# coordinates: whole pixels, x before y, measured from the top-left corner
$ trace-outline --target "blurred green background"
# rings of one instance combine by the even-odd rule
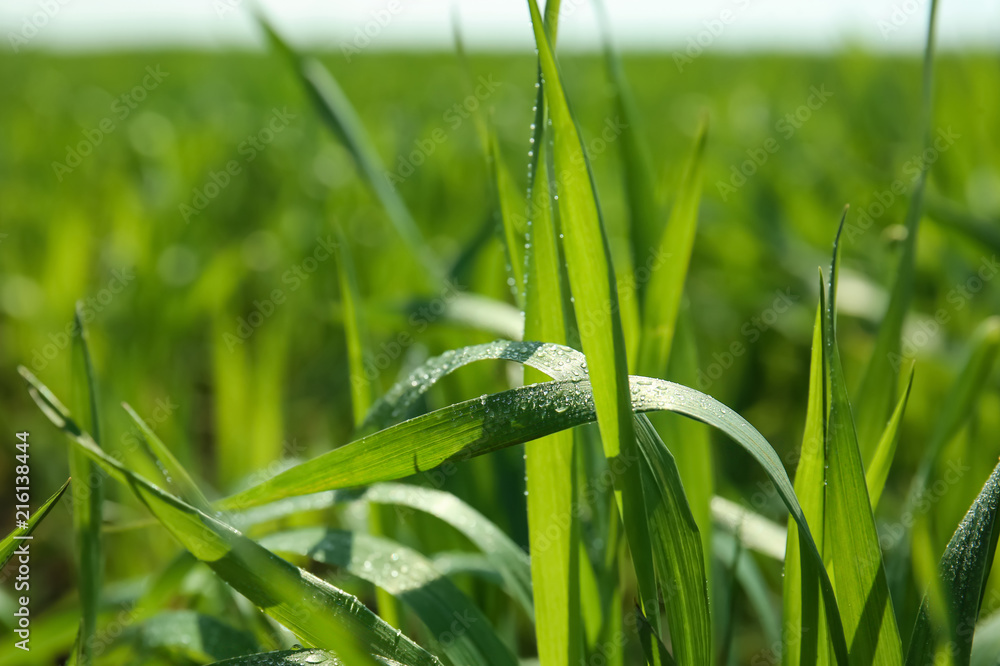
[[[60,395],[69,397],[69,329],[75,300],[84,298],[101,392],[104,445],[141,470],[145,463],[120,402],[132,404],[215,496],[351,440],[352,414],[335,260],[322,257],[335,223],[344,231],[354,255],[374,349],[388,365],[373,372],[383,390],[416,361],[449,349],[498,337],[416,302],[451,303],[456,292],[512,303],[489,172],[475,124],[460,108],[474,98],[497,128],[503,153],[523,187],[536,68],[533,57],[473,55],[471,68],[495,89],[475,97],[454,54],[363,54],[348,64],[339,54],[322,58],[350,97],[388,170],[405,175],[396,186],[432,246],[454,271],[451,286],[428,285],[344,149],[321,123],[288,64],[275,54],[146,52],[114,55],[0,54],[0,421],[8,438],[21,429],[31,432],[33,503],[52,492],[68,476],[64,442],[31,402],[15,367],[25,364]],[[839,338],[848,380],[859,381],[882,313],[919,152],[920,60],[858,52],[827,56],[701,56],[679,70],[670,54],[626,55],[626,71],[635,91],[660,187],[670,197],[702,113],[710,118],[706,182],[686,304],[698,334],[703,390],[741,412],[784,456],[791,475],[802,431],[818,267],[826,264],[842,206],[852,205],[845,234]],[[1000,228],[999,62],[994,53],[938,56],[933,126],[953,141],[934,155],[917,259],[917,292],[906,334],[917,375],[880,518],[894,521],[942,400],[966,355],[975,326],[997,311],[1000,294],[992,281],[969,282],[1000,248],[985,241]],[[590,151],[605,221],[617,252],[626,252],[618,131],[607,71],[598,55],[562,55],[569,96]],[[446,485],[526,545],[523,460],[517,448],[467,462]],[[995,462],[1000,408],[994,373],[971,421],[943,454],[972,468],[934,509],[939,539],[946,540]],[[37,543],[35,613],[72,603],[71,521],[67,501],[42,529]],[[166,532],[152,528],[110,533],[106,552],[109,581],[127,581],[163,566],[177,551]],[[506,367],[491,365],[460,371],[429,394],[428,404],[437,406],[505,388]],[[764,479],[735,446],[715,448],[718,493],[746,503]],[[427,552],[464,546],[461,537],[439,526],[424,532],[417,515],[404,537]],[[122,490],[110,485],[107,520],[128,522],[146,515]],[[979,238],[955,227],[954,209],[987,225]],[[784,523],[777,496],[765,496],[753,508]],[[13,453],[0,458],[0,488],[13,485]],[[939,331],[923,336],[939,308],[950,316]],[[0,516],[0,532],[11,528],[12,511]],[[764,573],[778,581],[780,567],[768,562]],[[763,646],[749,629],[745,650]]]

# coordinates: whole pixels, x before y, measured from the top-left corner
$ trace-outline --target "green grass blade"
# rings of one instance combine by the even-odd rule
[[[717,556],[722,560],[724,565],[731,569],[735,578],[744,591],[760,624],[761,629],[768,645],[781,644],[781,617],[774,606],[768,584],[760,568],[751,554],[740,547],[748,545],[742,540],[742,532],[739,536],[739,548],[736,543],[738,537],[717,530],[713,537]]]
[[[912,386],[913,378],[913,370],[912,365],[906,386],[881,437],[870,464],[866,471],[866,482],[873,511],[877,508],[894,457],[899,436],[899,429]]]
[[[865,480],[865,475],[836,340],[836,287],[839,258],[839,233],[834,245],[834,256],[825,293],[821,294],[823,321],[823,369],[826,397],[825,437],[828,469],[826,475],[826,514],[835,587],[850,650],[851,663],[902,664],[902,646],[890,597],[881,548]]]
[[[642,614],[641,609],[636,608],[635,612],[637,620],[637,631],[642,649],[647,663],[663,666],[676,666],[676,663],[648,619]]]
[[[651,271],[643,302],[642,331],[637,373],[649,376],[660,376],[666,369],[674,339],[686,276],[694,243],[703,178],[703,157],[707,131],[707,119],[699,127],[694,149],[686,165],[676,201],[657,245],[657,260],[663,264]],[[637,256],[636,261],[640,263],[645,255]],[[647,254],[651,249],[644,249]]]
[[[292,629],[305,642],[336,651],[350,663],[371,663],[370,652],[413,666],[440,666],[438,660],[372,613],[354,597],[279,558],[215,517],[204,513],[149,483],[103,452],[88,434],[77,425],[58,399],[24,367],[19,370],[29,384],[29,393],[50,420],[68,435],[74,447],[82,451],[107,474],[130,489],[184,547],[206,564],[223,580],[275,619]]]
[[[336,239],[334,246],[341,297],[341,304],[346,341],[351,389],[352,407],[356,427],[362,423],[374,399],[374,388],[367,374],[366,363],[370,356],[368,327],[365,320],[354,262],[351,250],[340,226],[334,222],[333,226]]]
[[[34,531],[63,495],[70,484],[72,479],[68,479],[61,487],[31,514],[24,527],[18,527],[0,541],[0,570],[4,567],[18,548]]]
[[[922,167],[909,202],[905,220],[906,236],[890,293],[889,305],[880,326],[871,358],[861,382],[856,401],[858,406],[857,431],[863,464],[869,465],[890,412],[893,398],[897,393],[902,327],[912,299],[915,270],[916,243],[922,211],[928,164]],[[923,65],[923,95],[921,109],[921,128],[924,150],[931,148],[932,82],[937,0],[931,0],[929,20]]]
[[[139,654],[161,654],[179,662],[193,661],[202,663],[215,660],[235,658],[252,654],[260,650],[251,633],[235,628],[210,615],[185,610],[163,612],[145,621],[134,634]]]
[[[653,556],[658,578],[665,590],[664,601],[673,636],[675,626],[683,624],[687,635],[708,645],[699,647],[710,654],[712,632],[705,558],[700,534],[687,500],[682,482],[675,461],[647,417],[641,416],[635,419],[637,439],[642,460],[639,466],[642,475],[646,506],[646,519],[649,525]],[[674,639],[675,652],[677,643]]]
[[[206,512],[210,511],[210,504],[199,487],[169,449],[142,418],[128,404],[123,403],[123,408],[138,428],[151,453],[156,464],[160,466],[166,479],[177,491],[178,496],[185,501]]]
[[[533,618],[532,585],[529,558],[515,542],[485,516],[451,493],[412,485],[389,483],[381,483],[371,486],[362,492],[332,491],[311,495],[291,497],[234,514],[234,522],[242,528],[249,528],[259,523],[275,520],[299,513],[324,509],[350,501],[364,501],[380,505],[394,505],[401,514],[412,508],[430,514],[449,524],[464,535],[478,548],[506,584],[511,595],[522,606],[529,618]]]
[[[320,650],[305,649],[303,650],[288,650],[263,653],[216,662],[209,666],[349,666],[345,662],[328,652]],[[376,657],[374,662],[380,666],[395,666],[395,663],[382,658]]]
[[[279,34],[261,14],[257,13],[257,20],[272,45],[287,58],[300,76],[310,98],[323,121],[349,152],[364,180],[386,211],[397,232],[434,282],[439,282],[445,273],[439,259],[434,255],[404,202],[387,178],[387,172],[360,118],[345,94],[329,71],[316,59],[299,55]]]
[[[371,357],[369,346],[370,338],[362,308],[362,304],[353,257],[345,235],[338,224],[332,223],[336,239],[334,250],[337,267],[347,351],[352,409],[355,427],[360,426],[374,399],[375,389],[368,375],[368,363]],[[402,623],[399,605],[391,595],[379,588],[375,591],[379,615],[392,626],[401,627]],[[392,518],[379,507],[374,507],[369,513],[369,531],[374,535],[388,535],[386,530],[390,528]]]
[[[478,547],[503,578],[512,596],[518,601],[530,618],[534,616],[532,601],[532,581],[528,558],[518,545],[498,527],[483,515],[454,495],[443,491],[400,484],[384,483],[369,487],[359,499],[378,504],[390,504],[407,507],[428,513],[448,523],[461,532]]]
[[[973,639],[972,628],[976,626],[987,582],[995,554],[1000,527],[997,518],[997,507],[1000,502],[1000,463],[994,469],[980,493],[959,525],[940,560],[939,569],[941,587],[944,592],[946,606],[948,649],[956,666],[969,666]],[[906,662],[908,666],[923,665],[933,659],[935,644],[942,638],[932,625],[928,597],[925,596],[911,639]]]
[[[594,610],[594,599],[580,586],[581,569],[586,573],[587,562],[581,558],[580,523],[574,507],[576,496],[574,465],[574,433],[563,431],[526,444],[525,453],[529,538],[536,616],[535,630],[540,661],[553,666],[569,666],[579,661],[583,644],[582,610]],[[569,300],[563,280],[557,235],[550,202],[546,132],[540,132],[538,143],[532,144],[539,156],[537,169],[533,174],[531,217],[526,229],[525,257],[528,277],[525,286],[525,339],[564,344],[569,340],[569,325],[563,312]],[[536,383],[547,379],[541,371],[525,368],[524,383]],[[556,28],[549,24],[550,32]]]
[[[823,358],[823,313],[821,304],[817,306],[813,335],[806,417],[794,487],[806,519],[815,532],[818,548],[822,554],[829,550],[824,540],[826,525],[826,451],[824,429],[826,405]],[[782,598],[784,612],[782,663],[786,666],[829,664],[828,634],[823,609],[819,606],[818,587],[805,584],[805,570],[812,564],[803,558],[799,546],[798,526],[789,522],[787,536]]]
[[[93,662],[91,639],[95,634],[103,577],[103,550],[101,532],[103,517],[103,479],[99,468],[77,449],[71,448],[69,452],[70,462],[70,476],[78,479],[71,492],[73,503],[73,521],[76,541],[81,620],[74,653],[77,666],[90,666]],[[96,380],[88,346],[88,334],[84,324],[83,303],[78,301],[74,317],[72,352],[73,402],[78,412],[84,415],[86,426],[93,432],[95,445],[99,446],[100,434]]]
[[[297,555],[340,568],[352,575],[372,583],[409,606],[441,644],[443,653],[456,664],[478,664],[504,666],[517,666],[518,660],[497,636],[485,615],[449,580],[436,570],[424,556],[393,541],[362,533],[315,527],[267,535],[258,542],[272,552]]]
[[[525,295],[525,238],[527,231],[526,218],[520,213],[524,208],[524,198],[516,186],[513,179],[501,154],[495,132],[490,131],[488,135],[488,159],[492,172],[502,225],[504,243],[512,282],[511,287],[517,302],[523,306]]]
[[[596,390],[594,396],[605,455],[612,462],[620,458],[637,459],[634,427],[630,404],[626,349],[619,311],[615,276],[585,152],[565,95],[548,38],[536,2],[528,0],[544,83],[544,92],[551,119],[554,164],[557,181],[558,210],[564,236],[563,244],[581,342]],[[636,574],[642,607],[654,619],[658,612],[657,588],[648,527],[644,518],[643,489],[638,467],[629,465],[615,482],[615,489]],[[701,655],[708,660],[705,646],[679,626],[672,638],[682,664]]]

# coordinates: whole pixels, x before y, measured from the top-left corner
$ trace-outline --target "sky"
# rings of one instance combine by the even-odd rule
[[[0,4],[0,33],[8,52],[35,49],[83,51],[176,47],[202,49],[259,47],[264,43],[249,16],[253,6],[260,6],[294,44],[333,51],[453,49],[453,21],[457,18],[468,49],[491,51],[532,49],[528,7],[525,0],[290,0],[255,3],[251,0],[175,0],[162,2],[127,0],[3,0]],[[605,0],[613,39],[622,50],[654,50],[672,52],[701,49],[713,51],[829,51],[851,46],[881,51],[918,51],[924,41],[930,0],[709,0],[698,2],[659,0]],[[944,49],[981,48],[996,50],[1000,43],[1000,3],[990,0],[944,0],[939,6],[939,46]],[[592,0],[562,0],[560,40],[561,47],[584,51],[599,46],[599,19]]]

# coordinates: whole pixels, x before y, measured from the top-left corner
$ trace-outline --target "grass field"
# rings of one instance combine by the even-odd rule
[[[789,603],[817,603],[816,569],[782,565],[788,502],[775,490],[775,476],[719,431],[672,414],[634,423],[620,411],[626,373],[680,381],[744,417],[772,447],[796,490],[834,584],[853,663],[901,663],[929,588],[927,654],[968,664],[971,630],[979,622],[972,663],[996,664],[1000,586],[989,577],[996,523],[988,486],[1000,448],[1000,395],[993,360],[999,344],[1000,74],[995,54],[937,54],[928,149],[924,150],[920,59],[852,52],[823,57],[703,55],[682,64],[671,53],[624,56],[637,113],[624,116],[615,96],[622,90],[600,54],[559,56],[566,97],[580,133],[579,143],[550,101],[554,129],[531,145],[538,62],[534,56],[363,53],[346,62],[338,53],[321,57],[354,107],[383,165],[374,175],[399,196],[426,242],[415,253],[358,167],[350,149],[326,124],[288,60],[270,53],[0,55],[0,393],[5,437],[2,488],[15,487],[15,432],[30,432],[31,505],[35,507],[74,475],[69,492],[35,532],[31,570],[31,653],[16,648],[14,563],[5,568],[0,604],[0,664],[62,663],[82,640],[75,663],[212,663],[235,655],[292,648],[295,643],[337,653],[346,663],[643,663],[644,626],[670,647],[648,663],[810,663],[802,646],[813,640],[815,663],[843,663],[825,623]],[[373,401],[428,359],[454,349],[522,336],[585,351],[594,392],[493,396],[522,384],[521,366],[507,353],[453,373],[383,419],[360,424]],[[367,610],[263,614],[308,593],[259,562],[263,555],[217,534],[184,538],[186,521],[200,508],[354,596],[423,648],[371,648],[381,626]],[[589,217],[585,170],[559,181],[561,200],[553,202],[565,264],[547,266],[534,240],[526,260],[518,234],[525,220],[499,202],[522,207],[529,187],[529,146],[555,153],[555,172],[583,145],[602,215]],[[84,431],[128,470],[173,493],[168,499],[128,480],[111,462],[81,455],[35,406],[16,368],[23,365],[67,404]],[[928,168],[913,273],[901,288],[913,292],[897,342],[900,349],[883,359],[872,352],[908,246],[906,214],[922,170]],[[436,426],[364,443],[312,469],[324,485],[279,486],[271,495],[252,490],[276,474],[381,428],[429,412],[443,414]],[[685,196],[700,204],[687,271],[682,240],[659,245],[665,212],[644,230],[637,216],[635,145],[646,154],[656,211],[674,210],[673,225],[683,226]],[[943,552],[973,501],[981,499],[975,542],[951,562],[975,562],[979,588],[941,585],[935,574]],[[839,242],[838,322],[817,312],[843,205],[851,204]],[[248,519],[251,506],[319,489],[343,494]],[[875,444],[915,368],[894,446]],[[674,458],[636,447],[632,429],[652,423]],[[87,390],[73,304],[86,324],[96,390]],[[600,262],[612,258],[622,304],[599,314],[608,283]],[[884,369],[888,390],[857,402],[867,367]],[[443,519],[391,480],[448,493],[436,497]],[[606,471],[613,452],[640,451],[642,476],[626,464],[626,472]],[[525,584],[533,520],[534,607]],[[540,481],[529,496],[524,437]],[[483,395],[481,414],[474,405],[461,412],[433,412]],[[818,466],[812,485],[795,474],[801,459]],[[316,651],[286,657],[286,663],[324,663]],[[126,402],[149,424],[145,436],[119,403]],[[727,521],[722,514],[736,505],[753,514]],[[14,527],[13,507],[0,518],[3,534]],[[707,119],[704,153],[690,157]],[[679,608],[704,608],[705,617],[679,617]],[[663,401],[632,386],[631,400]],[[536,370],[524,371],[525,383],[548,380]],[[679,316],[657,306],[676,300]]]

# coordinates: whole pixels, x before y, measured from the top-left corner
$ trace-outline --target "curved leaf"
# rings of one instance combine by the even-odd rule
[[[267,535],[258,542],[268,550],[305,556],[313,560],[340,567],[352,575],[372,583],[410,607],[440,643],[445,654],[456,664],[487,664],[517,666],[517,659],[495,633],[486,617],[451,581],[446,578],[420,553],[389,540],[362,533],[314,527]]]

